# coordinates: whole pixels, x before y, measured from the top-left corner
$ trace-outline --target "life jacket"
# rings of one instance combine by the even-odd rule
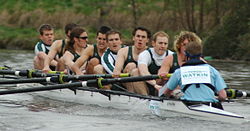
[[[212,84],[208,83],[199,83],[197,84],[186,84],[182,90],[183,93],[185,93],[185,92],[191,85],[195,85],[197,87],[195,88],[200,88],[200,84],[203,84],[210,88],[210,89],[214,91],[215,94],[216,92],[215,88]],[[182,65],[182,67],[185,66],[192,66],[197,65],[208,64],[203,61],[199,59],[192,59],[188,61]]]

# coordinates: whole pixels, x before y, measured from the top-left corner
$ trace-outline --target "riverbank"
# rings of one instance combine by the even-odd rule
[[[1,33],[0,40],[0,49],[17,50],[33,50],[35,45],[39,40],[39,34],[35,28],[19,28],[7,26],[1,26],[0,24],[0,35]],[[95,43],[96,31],[98,30],[88,27],[82,27],[87,31],[89,39],[88,43],[91,44]],[[130,30],[121,30],[122,35],[122,39],[124,43],[128,44],[132,43],[131,42],[132,35]],[[64,30],[63,28],[55,28],[55,40],[61,39],[65,39],[65,35]]]
[[[46,0],[42,1],[26,0],[7,0],[9,1],[0,2],[0,48],[9,49],[33,49],[38,39],[38,35],[37,28],[42,24],[48,23],[54,26],[56,30],[56,39],[61,39],[65,38],[63,29],[66,24],[73,22],[78,24],[85,28],[89,34],[89,39],[90,43],[95,42],[95,37],[96,31],[101,25],[106,25],[118,30],[122,33],[124,43],[131,43],[131,32],[133,31],[134,27],[141,26],[147,27],[152,33],[162,30],[168,33],[170,37],[169,43],[172,44],[175,37],[180,31],[187,30],[195,33],[202,38],[204,45],[204,55],[210,55],[216,58],[226,58],[250,60],[249,55],[250,46],[249,17],[250,15],[249,0],[214,1],[209,0],[199,1],[184,1],[186,2],[174,1],[170,2],[166,0],[152,1],[148,0],[142,1],[137,1],[133,0],[129,1],[116,1],[118,0],[102,1],[89,0],[81,1],[64,1],[56,0],[50,1]]]

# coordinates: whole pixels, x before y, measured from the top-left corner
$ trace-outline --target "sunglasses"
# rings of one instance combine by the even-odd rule
[[[84,40],[88,39],[88,37],[86,36],[82,36],[84,37],[76,37],[81,39]]]

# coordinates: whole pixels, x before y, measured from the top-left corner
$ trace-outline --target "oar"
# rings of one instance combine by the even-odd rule
[[[78,89],[80,87],[100,87],[100,88],[104,85],[112,84],[118,82],[122,83],[125,82],[146,81],[145,80],[159,79],[161,77],[157,75],[149,75],[147,76],[141,76],[127,77],[121,78],[105,79],[99,78],[95,80],[90,80],[81,82],[69,83],[65,84],[61,84],[46,86],[37,87],[21,89],[16,89],[0,91],[0,95],[8,94],[21,93],[32,92],[39,91],[43,91],[61,89],[67,88],[74,89]],[[242,97],[250,97],[250,92],[248,92],[237,90],[229,89],[231,90],[227,90],[227,93],[229,97],[237,98]],[[231,92],[231,96],[230,94]]]
[[[234,98],[232,99],[236,98],[240,98],[241,96],[241,98],[250,97],[250,93],[245,91],[238,90],[234,89],[226,89],[227,94],[228,98]]]
[[[66,82],[78,80],[86,81],[87,80],[99,78],[110,78],[115,77],[111,74],[94,74],[92,75],[71,75],[73,76],[69,75],[59,75],[50,77],[40,78],[32,78],[24,79],[8,80],[4,80],[0,81],[0,84],[9,84],[26,83],[38,83],[49,82],[60,83],[62,84]],[[129,74],[127,73],[123,73],[118,77],[129,77]]]
[[[0,70],[9,70],[13,68],[10,67],[5,65],[3,66],[4,67],[0,66]]]
[[[81,82],[77,82],[64,84],[51,85],[47,86],[36,87],[21,89],[16,89],[0,91],[0,95],[8,94],[23,93],[29,92],[42,91],[53,90],[60,89],[69,88],[73,89],[77,87],[97,87],[102,88],[104,84],[105,85],[112,84],[118,82],[124,83],[125,82],[132,82],[141,81],[157,79],[161,78],[160,76],[156,75],[148,75],[146,76],[138,76],[128,77],[120,78],[106,79],[100,78],[93,80],[89,80]]]
[[[51,71],[47,73],[43,73],[42,71],[34,70],[12,70],[2,69],[1,71],[0,69],[0,74],[5,75],[12,75],[21,76],[25,76],[29,78],[36,77],[46,77],[57,76],[61,74],[63,74],[63,72],[53,71]]]
[[[20,79],[20,77],[14,76],[6,76],[4,75],[0,77],[0,78],[11,79]]]

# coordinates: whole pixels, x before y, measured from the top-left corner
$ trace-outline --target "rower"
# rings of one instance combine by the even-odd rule
[[[182,65],[181,68],[176,70],[167,83],[168,84],[165,84],[163,88],[167,88],[165,92],[169,97],[171,93],[178,85],[182,88],[181,89],[184,94],[181,98],[187,106],[197,104],[202,104],[211,105],[211,106],[216,108],[223,109],[223,108],[220,102],[224,100],[228,97],[227,96],[225,89],[227,87],[223,79],[219,73],[215,68],[204,62],[201,58],[202,50],[202,46],[201,42],[193,41],[186,45],[186,49],[185,51],[187,62]],[[215,98],[215,93],[219,94],[218,95],[218,99]]]
[[[33,62],[35,70],[36,69],[42,70],[44,66],[44,61],[47,56],[51,46],[54,40],[54,30],[52,26],[48,24],[44,24],[40,26],[38,30],[40,34],[39,39],[40,37],[40,41],[35,45],[35,49],[34,49],[36,56],[35,55]],[[56,60],[52,60],[49,64],[51,67],[51,68],[55,69],[56,65],[57,65],[57,61]]]
[[[106,33],[106,40],[108,45],[108,49],[105,52],[101,58],[101,64],[95,66],[94,71],[96,74],[113,74],[113,71],[115,67],[115,63],[117,58],[117,53],[120,49],[124,47],[124,45],[122,43],[121,37],[121,33],[119,31],[111,30]],[[111,85],[106,85],[108,86],[104,86],[105,89],[111,89]]]
[[[62,61],[68,70],[68,73],[71,74],[71,67],[78,58],[79,58],[81,53],[84,52],[85,48],[87,47],[88,37],[87,33],[84,29],[80,27],[75,27],[70,34],[69,38],[70,38],[68,42],[67,43],[66,47],[66,51],[62,57]],[[83,69],[84,71],[84,67],[80,69]],[[85,63],[84,65],[86,65]]]
[[[72,30],[76,27],[77,27],[77,24],[74,23],[70,23],[66,25],[64,29],[65,31],[66,37],[67,37],[66,39],[58,40],[54,41],[49,52],[47,56],[48,57],[45,57],[43,72],[46,72],[51,71],[50,66],[49,68],[49,63],[54,59],[56,58],[58,63],[57,64],[57,69],[55,70],[62,71],[66,68],[65,67],[63,64],[62,60],[60,58],[64,55],[65,51],[66,44],[69,40],[70,38],[70,34]]]
[[[159,69],[160,69],[162,62],[165,56],[167,56],[172,54],[174,53],[166,48],[168,48],[169,38],[168,34],[162,31],[156,32],[153,36],[152,44],[153,48],[149,48],[141,53],[139,54],[138,63],[138,67],[140,74],[140,75],[144,76],[146,75],[157,74]],[[156,80],[149,80],[151,81],[147,81],[148,91],[149,91],[149,95],[155,96],[157,93],[158,89],[162,87],[156,83]]]
[[[175,53],[167,56],[164,58],[162,62],[161,67],[158,71],[158,75],[159,75],[165,79],[161,79],[157,80],[157,83],[161,85],[165,85],[164,84],[168,79],[169,78],[164,78],[167,74],[172,73],[177,69],[184,63],[185,63],[185,47],[189,42],[194,41],[201,42],[201,40],[195,33],[187,31],[181,31],[179,35],[177,35],[175,40],[174,43],[174,47]]]
[[[84,52],[80,54],[80,57],[75,63],[72,67],[72,71],[76,73],[78,75],[83,75],[83,74],[80,69],[80,68],[87,60],[86,74],[94,74],[94,67],[99,64],[101,63],[101,57],[106,50],[107,49],[106,34],[109,30],[111,30],[110,28],[106,26],[101,26],[99,30],[96,35],[96,38],[97,44],[94,44],[87,47]]]
[[[121,49],[118,51],[117,58],[115,65],[114,71],[113,72],[114,76],[118,77],[121,73],[128,73],[132,76],[139,76],[139,71],[137,67],[137,63],[139,54],[145,50],[147,49],[147,44],[150,40],[151,36],[151,32],[147,29],[143,27],[138,27],[134,29],[132,33],[133,35],[133,40],[134,42],[133,46],[129,46]],[[144,95],[148,95],[147,88],[145,82],[127,82],[129,83],[124,83],[124,85],[130,93],[131,92],[136,93]]]
[[[106,40],[108,45],[108,49],[106,50],[104,54],[101,58],[101,64],[99,66],[102,66],[102,70],[104,70],[100,72],[100,67],[99,68],[95,68],[94,70],[96,74],[103,74],[101,73],[113,74],[113,71],[115,67],[115,63],[117,58],[117,53],[120,49],[124,47],[122,44],[121,35],[121,33],[117,31],[113,30],[109,31],[108,31],[106,35]]]

